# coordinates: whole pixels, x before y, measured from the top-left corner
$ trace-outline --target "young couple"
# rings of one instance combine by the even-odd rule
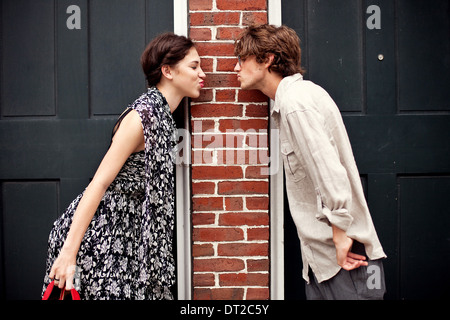
[[[176,131],[172,114],[184,97],[198,98],[205,78],[195,46],[190,39],[169,33],[156,37],[144,51],[141,61],[149,89],[134,102],[120,117],[114,128],[112,142],[93,179],[84,192],[73,201],[63,215],[55,222],[50,234],[46,273],[43,290],[52,282],[55,287],[70,290],[73,285],[73,266],[80,266],[80,295],[82,299],[173,299],[171,288],[175,281],[174,258],[172,254],[172,239],[174,223],[174,175],[173,168]],[[263,25],[247,27],[236,42],[235,53],[238,58],[235,70],[242,89],[258,89],[274,101],[271,115],[279,127],[290,210],[298,231],[302,252],[307,299],[382,299],[384,292],[384,279],[382,261],[385,255],[377,237],[367,206],[347,135],[337,106],[323,89],[302,77],[300,41],[294,30],[284,26]],[[381,287],[367,286],[368,273],[367,268],[374,264],[380,272]]]

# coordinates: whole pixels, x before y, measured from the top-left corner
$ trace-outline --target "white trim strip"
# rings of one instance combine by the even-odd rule
[[[177,244],[177,278],[178,300],[191,300],[192,273],[191,260],[191,212],[190,201],[191,197],[190,190],[190,172],[189,168],[190,158],[190,142],[185,138],[183,149],[187,154],[183,157],[189,157],[187,163],[182,162],[176,166],[176,222]],[[188,0],[173,0],[174,14],[174,33],[179,35],[188,36]],[[181,106],[184,113],[184,127],[189,129],[189,117],[188,100],[184,99]]]
[[[272,300],[284,300],[284,193],[283,162],[279,151],[280,159],[278,159],[278,168],[273,168],[273,164],[269,167],[277,172],[271,172],[270,179],[270,261],[271,265],[270,278],[270,295]],[[282,21],[282,11],[281,0],[268,0],[268,23],[281,27]],[[275,150],[280,148],[279,139],[271,139],[270,150]],[[276,127],[272,119],[270,121],[270,128],[275,129]],[[277,154],[275,151],[270,153]],[[274,103],[271,100],[271,105]]]
[[[282,22],[282,9],[281,0],[268,0],[268,21],[269,23],[277,26],[281,26]]]
[[[188,36],[188,0],[173,0],[174,12],[174,33],[179,35]]]

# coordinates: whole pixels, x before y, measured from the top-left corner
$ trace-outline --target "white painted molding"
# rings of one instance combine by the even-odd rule
[[[279,168],[274,168],[276,172],[271,172],[270,179],[270,237],[270,295],[272,300],[284,300],[284,199],[283,162],[280,155],[278,162]],[[282,11],[281,0],[268,0],[268,23],[278,26],[282,25]],[[275,150],[280,148],[278,139],[271,140],[270,150]],[[270,121],[270,129],[277,129],[272,119]],[[272,154],[281,154],[280,152]],[[272,107],[273,101],[270,102]],[[273,165],[272,163],[271,170]]]
[[[282,11],[281,0],[268,0],[268,21],[269,23],[277,26],[281,26],[282,22]]]
[[[176,165],[176,219],[177,249],[177,278],[178,300],[191,300],[192,285],[191,246],[192,241],[191,228],[191,199],[190,188],[191,180],[189,167],[190,161],[190,141],[184,139],[183,143],[184,157],[188,157],[187,163],[181,163]],[[188,0],[173,0],[174,14],[174,33],[179,35],[188,36]],[[184,99],[181,106],[184,112],[184,127],[189,129],[189,121],[188,100]]]

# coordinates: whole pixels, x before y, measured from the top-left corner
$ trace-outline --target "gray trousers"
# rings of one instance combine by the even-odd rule
[[[353,270],[349,271],[342,269],[332,278],[319,284],[310,268],[309,275],[310,283],[305,286],[307,300],[382,300],[386,291],[385,283],[385,279],[382,259],[377,260],[368,260],[368,266],[363,266]],[[361,254],[358,250],[352,250],[353,252]]]

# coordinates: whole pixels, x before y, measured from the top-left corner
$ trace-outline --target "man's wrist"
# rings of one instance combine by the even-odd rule
[[[332,225],[333,237],[333,241],[335,244],[341,241],[347,237],[346,232],[343,230],[339,228],[334,225]]]

